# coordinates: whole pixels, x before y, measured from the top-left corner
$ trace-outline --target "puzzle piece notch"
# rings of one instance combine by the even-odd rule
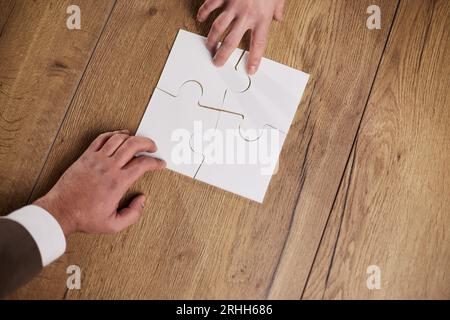
[[[202,85],[203,89],[203,94],[199,101],[202,106],[218,107],[222,106],[226,92],[242,93],[248,90],[250,86],[250,78],[245,71],[237,68],[238,64],[243,56],[244,51],[240,49],[236,49],[223,67],[219,68],[215,66],[212,61],[212,56],[205,44],[206,38],[180,29],[170,53],[163,72],[157,85],[158,88],[175,96],[179,94],[179,90],[186,81],[196,81]]]
[[[193,178],[197,172],[204,159],[203,155],[192,151],[191,144],[191,137],[197,123],[201,123],[203,127],[207,129],[216,127],[219,114],[218,111],[201,107],[198,102],[202,94],[202,87],[196,82],[191,81],[183,84],[177,97],[158,89],[155,90],[137,132],[137,136],[143,136],[151,138],[155,141],[158,147],[158,151],[153,154],[143,154],[162,159],[167,162],[167,168]]]
[[[238,129],[239,124],[242,120],[241,116],[225,112],[221,112],[217,126],[216,132],[218,132],[216,139],[223,139],[225,140],[216,142],[215,146],[211,144],[204,147],[203,152],[205,159],[199,169],[195,179],[215,186],[230,192],[236,193],[258,202],[262,203],[272,176],[278,167],[278,160],[286,135],[278,130],[265,126],[259,140],[250,142],[243,139]],[[223,148],[222,151],[213,150]]]
[[[286,134],[289,130],[309,78],[309,75],[299,71],[264,58],[257,73],[251,77],[251,84],[248,90],[242,93],[238,93],[228,90],[225,96],[223,110],[242,115],[243,119],[239,125],[242,137],[249,141],[253,141],[258,140],[264,131],[264,127],[268,126],[277,129]],[[243,72],[248,59],[248,53],[247,51],[237,67],[238,71]]]

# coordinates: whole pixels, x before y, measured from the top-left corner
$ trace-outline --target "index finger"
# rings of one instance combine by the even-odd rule
[[[133,159],[122,169],[129,178],[130,178],[133,183],[146,173],[146,172],[165,169],[167,163],[163,160],[146,156],[140,156]]]
[[[129,134],[129,131],[127,130],[117,130],[119,131],[107,132],[106,132],[98,136],[91,144],[88,148],[87,151],[91,151],[95,152],[99,150],[109,139],[110,138],[116,134]]]
[[[269,27],[270,24],[265,23],[256,27],[253,31],[252,34],[248,63],[247,68],[247,72],[251,75],[255,74],[259,67],[267,45],[267,39]]]
[[[112,157],[119,165],[121,167],[125,166],[128,162],[134,159],[136,154],[142,152],[146,152],[153,153],[157,151],[157,147],[153,140],[147,138],[141,137],[131,137],[124,142],[117,150]]]
[[[245,25],[244,19],[238,19],[235,26],[233,26],[230,32],[223,42],[220,46],[215,55],[213,61],[215,65],[219,67],[223,66],[236,48],[238,47],[239,43],[248,29]]]

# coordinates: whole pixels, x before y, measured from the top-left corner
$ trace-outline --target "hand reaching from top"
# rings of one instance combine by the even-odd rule
[[[238,46],[240,42],[247,30],[251,30],[251,36],[250,51],[247,68],[247,72],[252,75],[257,71],[266,48],[269,29],[273,19],[280,21],[282,20],[285,0],[206,0],[199,10],[197,17],[200,22],[205,21],[211,13],[217,9],[221,8],[222,12],[214,22],[208,36],[207,42],[207,46],[214,54],[213,62],[217,66],[223,66],[233,52]],[[218,49],[216,48],[228,27],[230,31],[224,38],[222,45]]]

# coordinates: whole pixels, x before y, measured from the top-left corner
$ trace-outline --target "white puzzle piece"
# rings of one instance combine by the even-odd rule
[[[193,178],[204,159],[200,153],[193,152],[191,146],[192,134],[196,125],[200,124],[203,130],[211,129],[215,128],[218,120],[219,112],[199,106],[198,102],[202,94],[202,88],[197,82],[188,82],[181,87],[179,96],[175,97],[158,89],[155,90],[136,134],[138,136],[148,137],[154,140],[158,148],[156,153],[150,155],[167,161],[167,168]]]
[[[299,105],[308,81],[309,75],[294,69],[270,60],[263,58],[257,73],[251,77],[250,89],[242,93],[237,93],[230,90],[226,93],[223,109],[242,115],[244,119],[239,126],[243,138],[249,140],[256,140],[263,131],[264,126],[270,126],[279,130],[287,134]],[[247,61],[248,53],[247,51],[236,69],[244,71]]]
[[[179,88],[187,81],[194,80],[200,83],[203,88],[203,95],[200,100],[200,104],[204,106],[217,107],[222,106],[225,93],[228,90],[232,92],[242,92],[248,89],[250,82],[249,77],[244,70],[237,71],[236,67],[244,52],[240,49],[236,49],[223,67],[218,68],[213,65],[211,52],[206,48],[205,44],[206,38],[180,29],[159,81],[157,87],[173,95],[178,95]]]
[[[265,126],[262,130],[261,136],[258,140],[249,142],[242,138],[238,129],[238,125],[242,121],[242,117],[225,112],[221,112],[217,128],[217,132],[216,139],[223,139],[223,143],[210,144],[204,143],[203,152],[205,159],[195,178],[196,179],[240,195],[258,202],[262,203],[272,176],[277,168],[278,160],[286,135],[278,130]],[[222,147],[222,151],[214,149]]]
[[[166,160],[169,169],[262,203],[272,175],[276,172],[278,159],[286,136],[308,81],[309,75],[264,58],[256,75],[249,77],[244,70],[248,54],[237,48],[223,69],[213,66],[211,53],[206,49],[204,37],[180,30],[159,81],[139,127],[136,135],[152,138],[158,146],[158,153],[149,155]]]

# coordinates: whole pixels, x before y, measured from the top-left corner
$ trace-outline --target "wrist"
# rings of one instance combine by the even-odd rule
[[[38,206],[42,208],[52,215],[59,224],[64,233],[65,237],[72,233],[76,232],[76,225],[71,217],[69,212],[63,208],[61,201],[58,196],[52,194],[50,191],[49,193],[33,202],[33,204]]]

